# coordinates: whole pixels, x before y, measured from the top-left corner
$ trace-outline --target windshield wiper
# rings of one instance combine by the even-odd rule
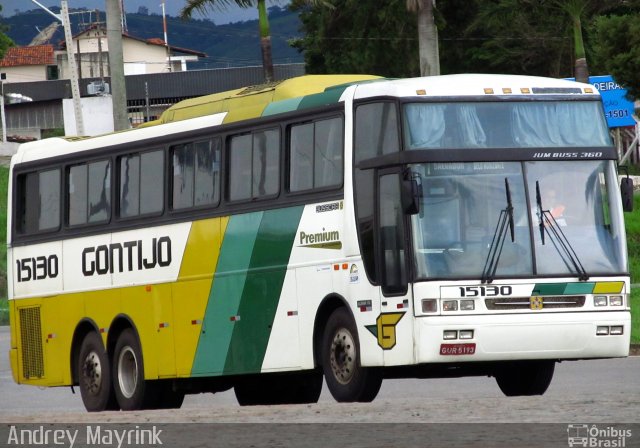
[[[539,181],[536,181],[536,198],[538,210],[539,224],[541,236],[541,243],[545,246],[544,234],[547,232],[554,247],[565,263],[569,267],[565,257],[568,258],[577,273],[580,280],[585,281],[590,278],[580,261],[578,256],[550,210],[544,210],[542,204],[541,196],[540,192]]]
[[[511,196],[509,183],[507,178],[505,178],[505,191],[507,204],[506,208],[500,211],[498,221],[484,266],[481,279],[481,283],[491,283],[495,276],[506,237],[508,228],[510,231],[511,242],[515,242],[514,224],[512,199]]]

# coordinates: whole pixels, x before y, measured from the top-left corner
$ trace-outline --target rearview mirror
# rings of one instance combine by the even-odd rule
[[[634,190],[633,181],[630,177],[626,177],[621,179],[621,184],[620,186],[622,202],[623,209],[625,212],[629,212],[633,211],[633,200]]]
[[[420,209],[421,186],[419,185],[417,180],[415,179],[406,179],[402,181],[401,202],[403,212],[408,215],[414,215],[419,213]]]

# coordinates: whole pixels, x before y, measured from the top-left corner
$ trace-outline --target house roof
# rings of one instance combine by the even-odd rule
[[[51,65],[55,64],[53,45],[47,44],[45,45],[40,45],[21,47],[12,47],[8,48],[3,59],[0,62],[0,67],[10,67],[30,65]]]

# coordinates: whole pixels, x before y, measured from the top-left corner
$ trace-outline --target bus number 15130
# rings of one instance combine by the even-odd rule
[[[473,286],[459,287],[461,297],[485,297],[508,296],[512,295],[512,287],[508,285],[489,285],[487,286]]]

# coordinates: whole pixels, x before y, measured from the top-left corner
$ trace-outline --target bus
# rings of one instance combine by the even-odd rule
[[[372,402],[385,378],[493,377],[506,396],[544,395],[558,362],[628,356],[630,339],[630,286],[623,214],[629,207],[633,184],[617,175],[617,152],[610,139],[599,94],[591,85],[539,77],[463,74],[394,80],[362,75],[312,75],[187,100],[170,107],[155,121],[137,129],[87,138],[53,138],[21,145],[11,162],[8,215],[8,267],[11,334],[10,361],[15,382],[29,385],[78,387],[87,411],[179,408],[186,394],[233,390],[240,405],[317,402],[324,382],[337,402]]]

